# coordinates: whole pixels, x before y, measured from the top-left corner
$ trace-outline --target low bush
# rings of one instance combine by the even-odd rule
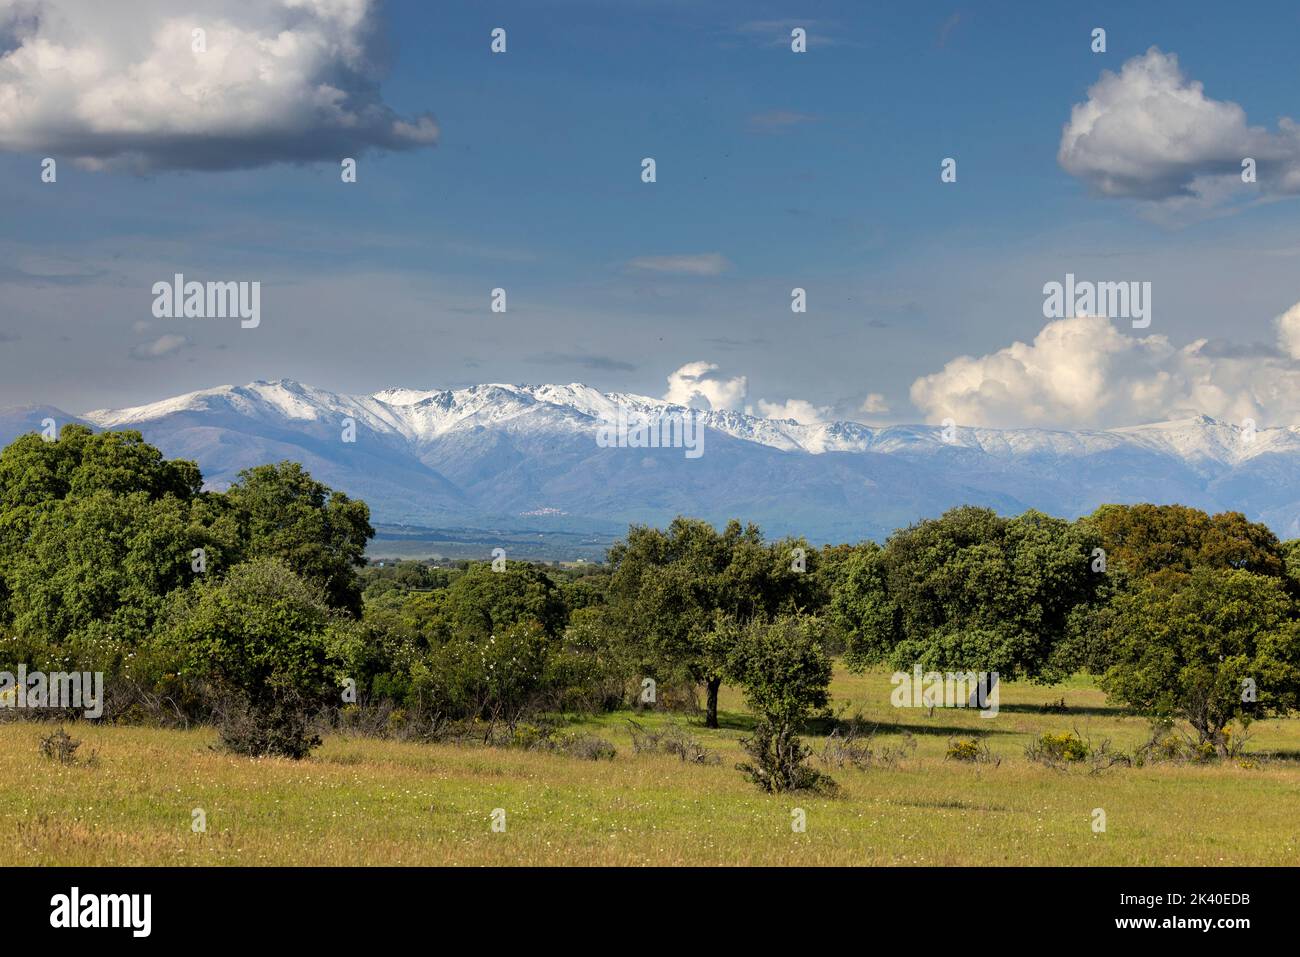
[[[215,718],[222,747],[233,753],[251,757],[272,756],[302,759],[322,742],[316,728],[317,710],[298,695],[283,692],[256,702],[251,702],[246,695],[233,693],[217,706]]]
[[[865,770],[873,766],[894,767],[915,752],[917,745],[915,738],[908,732],[904,732],[901,743],[877,745],[875,741],[876,728],[866,731],[863,723],[856,715],[844,728],[836,727],[828,737],[819,757],[821,762],[829,767],[842,768],[847,766]]]
[[[569,756],[586,760],[613,760],[617,753],[614,745],[610,742],[597,736],[588,734],[572,734],[559,739],[556,743],[554,749]]]
[[[795,734],[790,723],[775,724],[763,719],[756,726],[752,735],[741,740],[741,745],[753,760],[735,765],[749,781],[768,793],[808,791],[829,796],[838,792],[838,785],[831,777],[807,765],[806,761],[812,752]]]
[[[1088,758],[1090,750],[1086,742],[1073,731],[1056,733],[1044,732],[1026,748],[1026,755],[1029,759],[1040,763],[1081,762]]]
[[[1001,758],[993,754],[984,740],[969,738],[963,739],[950,739],[945,755],[946,759],[984,764],[1000,765]]]
[[[81,741],[70,736],[63,728],[58,729],[42,738],[39,745],[40,752],[44,758],[66,765],[74,765],[77,761],[76,754],[81,745]],[[95,762],[96,753],[92,752],[86,760],[87,765]]]
[[[1217,761],[1224,757],[1235,760],[1243,759],[1250,736],[1249,721],[1243,721],[1237,730],[1230,726],[1223,728],[1217,736],[1217,740],[1203,740],[1179,727],[1170,718],[1157,718],[1152,721],[1149,739],[1135,751],[1133,763],[1140,766],[1150,763],[1209,763]]]
[[[722,763],[719,754],[706,748],[693,738],[677,723],[671,722],[658,731],[653,731],[628,718],[634,754],[647,753],[658,753],[676,756],[681,762],[708,765],[716,765]]]

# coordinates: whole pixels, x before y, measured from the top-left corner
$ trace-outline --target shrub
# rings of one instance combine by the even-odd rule
[[[828,776],[804,764],[811,752],[795,734],[796,726],[806,720],[810,709],[828,705],[831,665],[819,642],[821,624],[814,619],[784,615],[770,622],[755,620],[746,628],[731,653],[727,669],[744,686],[747,699],[760,718],[752,736],[740,742],[753,760],[736,766],[752,782],[769,793],[806,790],[833,793],[838,785]]]
[[[616,755],[616,748],[611,742],[596,736],[588,734],[573,734],[563,738],[556,744],[556,749],[569,756],[589,760],[612,760]]]
[[[502,741],[505,746],[528,750],[536,750],[544,747],[549,743],[555,730],[550,727],[543,727],[527,722],[519,722],[507,731]]]
[[[1104,740],[1098,747],[1090,748],[1089,761],[1091,766],[1090,771],[1095,774],[1116,766],[1131,767],[1134,763],[1133,758],[1125,752],[1112,749],[1109,740]]]
[[[913,736],[905,731],[901,744],[886,744],[879,747],[874,746],[875,729],[864,733],[860,721],[855,717],[848,724],[846,729],[835,728],[828,737],[820,756],[821,762],[827,766],[840,768],[850,766],[863,770],[875,766],[894,767],[901,761],[915,752],[917,745]]]
[[[344,733],[388,739],[438,742],[446,739],[450,723],[444,714],[405,709],[386,698],[372,703],[348,704],[336,709],[327,710],[325,718],[328,725]]]
[[[300,759],[320,742],[309,726],[324,706],[337,699],[338,670],[329,650],[337,642],[335,633],[355,626],[327,604],[323,590],[301,578],[276,559],[260,559],[234,567],[225,580],[201,583],[179,599],[173,608],[169,640],[183,657],[182,675],[210,687],[216,706],[222,741],[237,753],[253,756],[270,753]]]
[[[72,737],[60,726],[57,730],[42,738],[39,746],[41,754],[46,758],[65,765],[71,765],[76,763],[76,753],[82,742]],[[87,760],[87,764],[93,763],[96,756],[93,751]]]
[[[1141,766],[1147,763],[1155,763],[1185,760],[1189,754],[1186,744],[1176,733],[1172,720],[1167,718],[1156,718],[1151,721],[1149,739],[1136,751],[1136,763]]]
[[[604,606],[578,608],[571,614],[561,648],[547,663],[546,680],[549,696],[560,710],[597,711],[614,711],[631,701],[634,707],[642,707],[640,681],[648,674],[644,662],[639,661],[635,645],[610,624],[609,616]]]
[[[1243,719],[1240,730],[1236,731],[1230,726],[1223,727],[1209,740],[1202,740],[1198,729],[1196,739],[1176,726],[1172,718],[1163,717],[1152,720],[1149,739],[1135,751],[1133,762],[1139,766],[1149,763],[1203,763],[1212,762],[1222,757],[1236,759],[1243,756],[1249,737],[1249,721]]]
[[[233,753],[249,757],[278,756],[297,760],[305,757],[322,742],[314,728],[315,709],[307,706],[303,699],[290,693],[282,693],[254,702],[246,695],[236,693],[219,702],[215,716],[222,746]]]
[[[520,722],[499,732],[493,731],[486,742],[491,745],[533,751],[553,752],[587,760],[612,760],[616,755],[616,748],[611,742],[594,735],[583,733],[558,735],[554,723],[535,724],[526,722]]]
[[[772,794],[799,791],[809,791],[830,796],[838,791],[838,784],[829,776],[810,767],[805,763],[811,752],[794,733],[789,723],[775,725],[767,720],[761,720],[756,726],[752,735],[741,740],[741,745],[753,761],[736,764],[736,768],[760,789]]]
[[[676,756],[684,763],[715,765],[722,763],[718,753],[709,750],[688,735],[682,727],[674,722],[669,723],[659,731],[653,731],[628,718],[634,754],[645,753],[660,753]]]
[[[992,764],[996,766],[1000,764],[1000,758],[992,754],[986,742],[976,739],[968,738],[964,739],[950,739],[945,755],[946,759],[978,763]]]
[[[1031,760],[1052,762],[1056,761],[1073,762],[1081,762],[1089,756],[1090,748],[1073,730],[1054,734],[1047,731],[1027,747],[1026,754]]]
[[[488,722],[492,728],[501,723],[511,729],[527,714],[535,712],[540,705],[544,689],[544,671],[551,644],[541,626],[535,622],[527,621],[510,626],[501,632],[478,641],[457,636],[435,647],[412,667],[413,693],[421,710],[444,711],[454,719],[477,718]]]

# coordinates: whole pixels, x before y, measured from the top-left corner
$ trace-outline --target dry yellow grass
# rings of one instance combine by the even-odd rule
[[[1053,689],[1007,684],[999,717],[989,722],[968,711],[898,711],[888,707],[888,676],[836,674],[835,697],[873,720],[890,722],[878,740],[896,740],[908,729],[918,742],[914,756],[894,768],[831,771],[843,788],[837,799],[761,795],[733,769],[747,717],[735,692],[724,694],[724,729],[713,733],[693,726],[690,733],[723,756],[720,766],[685,765],[671,757],[632,754],[623,716],[606,716],[574,725],[615,741],[617,758],[596,763],[550,753],[331,737],[308,761],[250,760],[215,752],[211,730],[182,731],[78,725],[69,729],[98,755],[92,765],[63,766],[39,757],[38,742],[52,725],[0,722],[0,840],[21,863],[73,865],[146,864],[466,865],[651,864],[877,864],[998,865],[1005,864],[1300,865],[1300,719],[1266,721],[1255,726],[1254,749],[1284,756],[1251,769],[1233,763],[1116,769],[1102,774],[1047,769],[1024,759],[1023,745],[1040,732],[1070,729],[1129,748],[1145,738],[1146,722],[1107,710],[1102,695],[1084,681]],[[971,765],[943,759],[949,735],[982,730],[1000,765]],[[1064,695],[1070,714],[1043,714],[1036,706]],[[495,807],[506,810],[506,832],[493,833],[489,817]],[[806,833],[790,828],[795,807],[806,812]],[[206,834],[190,828],[195,808],[206,813]],[[1091,829],[1094,808],[1106,813],[1106,833]]]

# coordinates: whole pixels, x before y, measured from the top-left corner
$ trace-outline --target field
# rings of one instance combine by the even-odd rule
[[[1026,760],[1024,746],[1038,734],[1075,729],[1083,736],[1129,750],[1147,738],[1148,723],[1107,707],[1103,694],[1083,678],[1055,688],[1006,683],[998,717],[987,721],[971,710],[893,710],[887,674],[853,675],[836,668],[834,701],[881,723],[876,743],[900,742],[909,731],[918,747],[895,767],[830,770],[843,789],[836,799],[762,795],[734,769],[749,719],[738,692],[723,689],[722,730],[707,731],[691,719],[690,734],[723,757],[719,766],[685,765],[673,757],[632,753],[625,715],[607,715],[572,725],[613,741],[619,751],[613,761],[589,761],[552,753],[331,736],[308,761],[247,760],[213,751],[213,731],[69,725],[95,760],[66,766],[41,757],[37,742],[54,726],[17,721],[0,722],[0,841],[11,862],[32,865],[296,864],[311,865],[719,865],[1300,865],[1300,719],[1261,721],[1252,730],[1250,751],[1264,760],[1119,768],[1094,774],[1084,769],[1054,770]],[[981,731],[999,764],[972,764],[944,759],[950,737]],[[1063,697],[1069,713],[1045,713],[1041,705]],[[506,812],[504,833],[489,827],[496,807]],[[206,815],[206,833],[192,831],[194,809]],[[1106,830],[1094,834],[1093,811],[1105,811]],[[796,807],[806,814],[806,832],[791,827]],[[819,753],[824,739],[809,735],[808,743]]]

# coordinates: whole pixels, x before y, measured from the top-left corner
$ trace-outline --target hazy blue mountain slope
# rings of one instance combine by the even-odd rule
[[[211,487],[225,487],[243,467],[286,459],[298,460],[324,482],[370,502],[376,522],[466,529],[541,528],[543,534],[609,532],[629,522],[663,523],[680,513],[721,521],[734,516],[758,522],[771,534],[802,534],[819,542],[875,537],[958,504],[981,504],[1009,514],[1031,508],[1069,518],[1108,502],[1178,502],[1212,511],[1235,509],[1269,523],[1283,538],[1300,534],[1300,432],[1277,428],[1251,434],[1206,417],[1103,431],[957,429],[955,434],[934,426],[869,427],[845,422],[810,426],[730,412],[704,412],[704,454],[689,459],[682,448],[601,448],[595,439],[602,421],[615,421],[620,406],[634,415],[683,414],[687,410],[644,396],[603,393],[580,384],[531,386],[483,385],[461,390],[388,390],[368,396],[342,395],[285,380],[204,390],[130,409],[92,411],[76,418],[48,405],[0,411],[0,441],[39,427],[43,418],[84,421],[97,428],[135,428],[173,457],[196,459]]]

